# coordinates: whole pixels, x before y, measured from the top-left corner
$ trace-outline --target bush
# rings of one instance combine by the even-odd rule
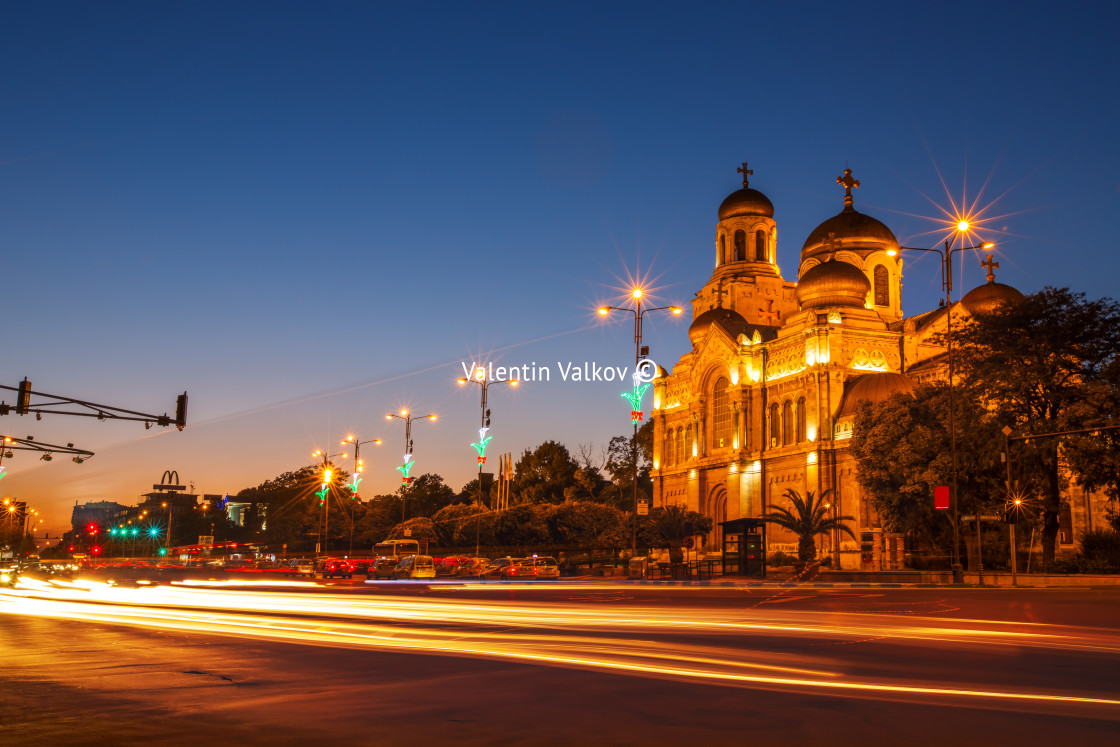
[[[1080,533],[1079,538],[1080,547],[1077,558],[1079,568],[1086,571],[1111,570],[1120,570],[1120,533],[1113,530],[1097,529]]]
[[[789,566],[793,566],[797,561],[796,556],[789,555],[781,551],[777,551],[767,558],[767,565],[772,567]]]

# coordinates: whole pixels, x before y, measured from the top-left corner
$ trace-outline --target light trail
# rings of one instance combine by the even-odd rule
[[[1066,650],[1113,656],[1120,654],[1120,640],[1115,632],[1024,623],[943,620],[910,617],[888,624],[875,614],[674,607],[671,613],[635,604],[600,605],[558,600],[554,602],[484,602],[320,593],[200,589],[181,586],[142,586],[129,588],[88,581],[52,583],[23,578],[17,588],[0,592],[0,614],[33,616],[270,641],[433,655],[471,657],[721,685],[901,699],[936,698],[948,703],[966,698],[971,706],[1032,708],[1087,707],[1120,719],[1120,700],[1080,692],[1038,691],[1012,687],[916,683],[886,677],[849,677],[844,662],[822,649],[766,650],[776,640],[822,640],[829,642],[876,639],[877,644],[927,645],[947,649],[954,646],[1011,646],[1017,649]],[[690,642],[695,636],[717,637],[718,645]]]

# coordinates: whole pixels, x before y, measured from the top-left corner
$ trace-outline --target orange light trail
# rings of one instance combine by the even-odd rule
[[[0,591],[0,613],[135,626],[190,633],[229,636],[292,643],[435,655],[472,657],[729,686],[797,690],[865,697],[969,699],[970,705],[1012,703],[1031,708],[1076,705],[1105,710],[1120,719],[1120,700],[1081,693],[1031,691],[1017,688],[899,682],[890,677],[852,677],[826,648],[808,648],[797,652],[764,650],[760,645],[765,638],[822,639],[827,642],[856,642],[875,638],[879,644],[1008,647],[1016,653],[1032,649],[1061,649],[1120,656],[1120,638],[1112,631],[1033,624],[912,617],[888,621],[876,614],[689,607],[674,606],[670,612],[637,604],[609,605],[570,601],[486,602],[363,595],[145,585],[127,587],[84,581],[49,583],[23,578],[15,589]],[[717,644],[649,639],[652,635],[717,636]]]

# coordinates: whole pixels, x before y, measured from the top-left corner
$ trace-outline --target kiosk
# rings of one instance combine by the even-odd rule
[[[723,571],[725,575],[739,575],[763,578],[766,576],[765,539],[765,523],[762,519],[742,518],[719,523],[723,530]]]

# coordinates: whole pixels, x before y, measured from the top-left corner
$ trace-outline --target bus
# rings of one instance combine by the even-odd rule
[[[420,554],[420,549],[419,542],[414,539],[394,539],[377,544],[374,548],[374,555],[378,557],[388,557],[399,558],[407,556]]]

